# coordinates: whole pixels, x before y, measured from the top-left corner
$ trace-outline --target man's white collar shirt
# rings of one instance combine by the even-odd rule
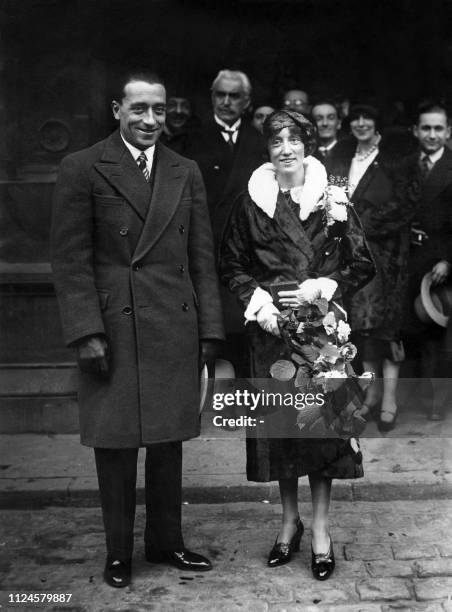
[[[318,150],[323,153],[330,151],[337,143],[339,141],[335,140],[334,141],[329,144],[330,145],[324,146],[322,145],[318,146]]]
[[[434,165],[442,156],[444,152],[444,147],[442,147],[442,148],[435,152],[436,153],[429,154],[425,152],[422,152],[420,158],[422,160],[428,156],[431,161],[432,165]]]
[[[214,114],[214,119],[216,123],[222,127],[222,135],[225,141],[229,143],[229,133],[231,136],[232,141],[235,145],[238,137],[238,131],[241,124],[241,118],[239,118],[231,127]]]
[[[124,138],[121,133],[121,137],[124,143],[132,155],[136,163],[139,156],[144,152],[147,158],[147,168],[150,176],[151,175],[154,155],[155,151],[155,144],[142,151],[129,143]]]

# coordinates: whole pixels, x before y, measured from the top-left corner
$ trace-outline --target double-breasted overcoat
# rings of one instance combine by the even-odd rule
[[[200,339],[219,339],[223,338],[222,319],[213,254],[213,243],[203,183],[197,164],[180,156],[159,143],[156,147],[152,182],[147,182],[117,131],[108,138],[63,160],[55,190],[52,232],[52,258],[55,284],[66,342],[70,345],[87,336],[104,333],[110,345],[110,372],[106,379],[97,374],[80,372],[79,389],[81,440],[83,444],[96,447],[125,448],[166,441],[187,439],[199,434],[198,352]]]

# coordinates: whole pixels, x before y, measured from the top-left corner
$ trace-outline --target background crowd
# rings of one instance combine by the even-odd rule
[[[377,276],[354,295],[349,304],[351,323],[359,355],[358,369],[373,371],[378,379],[368,391],[363,411],[377,418],[380,430],[387,431],[394,427],[397,414],[397,382],[402,364],[408,357],[409,369],[401,370],[405,376],[446,378],[450,373],[445,326],[434,322],[425,312],[416,314],[415,304],[424,276],[428,273],[426,294],[439,312],[447,312],[449,296],[447,288],[452,254],[452,153],[450,149],[450,130],[447,106],[442,99],[423,99],[410,118],[400,101],[383,117],[376,106],[365,100],[351,100],[341,95],[312,100],[305,89],[293,89],[286,92],[278,105],[272,105],[266,100],[253,100],[251,80],[242,71],[221,70],[213,81],[211,88],[212,115],[198,118],[190,100],[177,91],[169,91],[167,118],[163,142],[175,151],[198,162],[205,182],[218,263],[221,243],[236,199],[246,188],[252,171],[268,158],[262,132],[265,119],[277,108],[298,112],[309,118],[317,128],[317,143],[313,155],[325,165],[330,182],[347,186],[349,198],[359,216],[377,268]],[[233,365],[237,376],[245,377],[251,373],[242,311],[234,296],[223,288],[222,298],[227,338],[224,355]],[[442,419],[445,403],[435,402],[433,397],[425,411],[431,419]]]

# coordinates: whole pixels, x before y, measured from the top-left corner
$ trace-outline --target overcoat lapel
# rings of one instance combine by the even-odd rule
[[[283,200],[283,196],[279,192],[274,216],[274,220],[280,228],[294,244],[298,250],[302,252],[309,262],[313,256],[313,251],[311,243],[303,228],[300,220],[296,215]]]
[[[425,203],[431,203],[452,181],[452,152],[445,148],[443,155],[433,167],[425,180],[423,191],[423,199]]]
[[[100,161],[94,165],[97,170],[117,191],[123,195],[125,199],[132,207],[144,223],[149,205],[150,188],[137,164],[122,140],[118,130],[107,139],[105,149]]]
[[[175,155],[163,145],[159,143],[156,145],[155,160],[155,177],[151,200],[146,220],[133,257],[134,261],[142,258],[152,247],[162,234],[173,216],[180,202],[183,189],[189,169],[179,164]]]

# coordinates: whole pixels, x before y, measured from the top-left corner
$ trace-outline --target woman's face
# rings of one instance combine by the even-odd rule
[[[295,174],[303,169],[304,151],[304,145],[300,136],[295,130],[286,127],[269,139],[269,152],[270,160],[275,167],[277,174]]]
[[[350,123],[351,132],[358,142],[363,143],[368,142],[373,139],[376,133],[376,127],[375,122],[373,119],[365,117],[361,115],[357,118],[352,120]]]

